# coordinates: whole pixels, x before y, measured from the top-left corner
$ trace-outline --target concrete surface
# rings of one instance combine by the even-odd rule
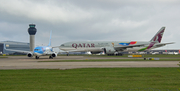
[[[113,61],[113,59],[123,59],[120,57],[96,57],[72,56],[59,56],[56,58],[52,59],[48,59],[48,56],[40,57],[40,59],[29,58],[25,56],[8,56],[8,58],[0,58],[0,69],[66,69],[83,68],[119,68],[128,67],[126,68],[133,67],[180,67],[176,64],[179,64],[179,61],[117,61]],[[39,62],[39,61],[64,60],[73,60],[71,59],[75,60],[92,59],[107,59],[112,60],[109,62]]]

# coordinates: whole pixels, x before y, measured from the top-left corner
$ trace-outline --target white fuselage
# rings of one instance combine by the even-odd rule
[[[87,51],[96,52],[102,52],[103,50],[103,48],[110,47],[111,47],[115,48],[117,51],[137,51],[148,46],[151,43],[149,42],[142,42],[134,41],[126,42],[110,41],[78,41],[76,42],[69,42],[62,44],[59,48],[59,49],[64,51],[79,52],[89,52]],[[123,49],[123,47],[125,47],[129,45],[134,45],[137,44],[144,44],[143,46],[130,48]],[[152,46],[151,50],[153,48]],[[116,49],[116,48],[120,48],[118,49]]]

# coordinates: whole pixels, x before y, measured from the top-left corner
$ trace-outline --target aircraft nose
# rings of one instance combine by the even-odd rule
[[[37,56],[38,56],[39,53],[35,52],[34,51],[34,55]]]

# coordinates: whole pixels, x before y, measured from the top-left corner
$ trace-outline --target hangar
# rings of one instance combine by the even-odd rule
[[[0,53],[5,54],[22,54],[17,52],[18,51],[14,51],[12,50],[26,51],[30,51],[30,43],[19,42],[13,41],[0,41]],[[9,49],[11,50],[6,50]]]

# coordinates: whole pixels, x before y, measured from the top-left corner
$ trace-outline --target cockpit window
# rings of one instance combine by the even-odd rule
[[[34,49],[34,51],[40,51],[40,49]]]
[[[60,46],[64,46],[64,44],[63,44]]]

